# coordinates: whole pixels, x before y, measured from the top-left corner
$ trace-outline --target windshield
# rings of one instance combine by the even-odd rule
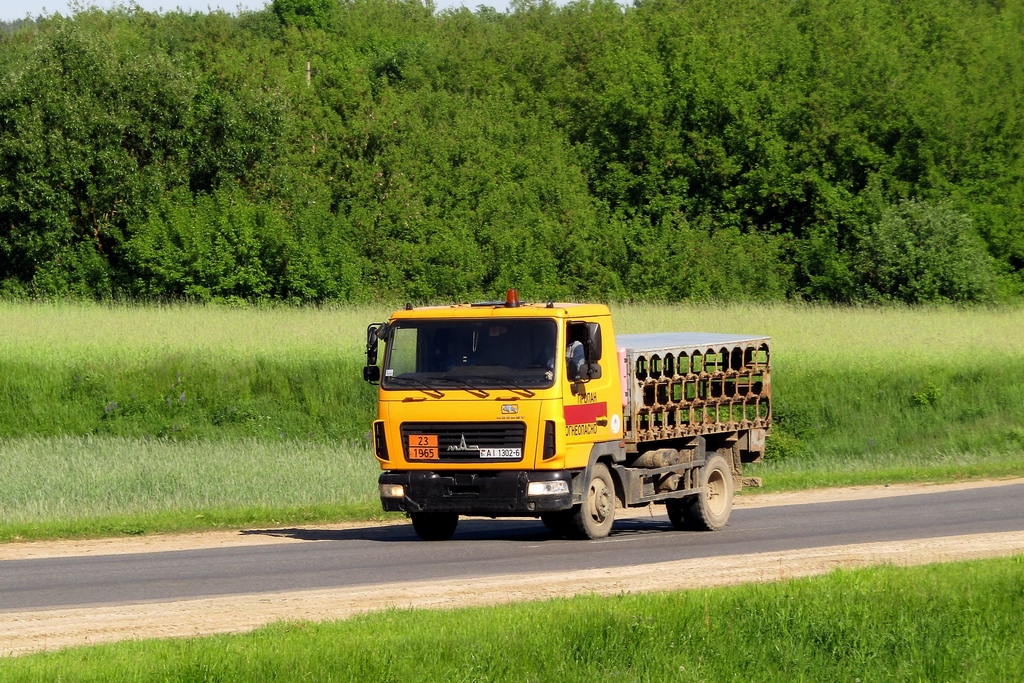
[[[493,389],[503,388],[525,390],[551,387],[554,379],[555,350],[557,329],[553,319],[490,319],[486,320],[448,320],[398,321],[390,327],[382,383],[385,389]]]

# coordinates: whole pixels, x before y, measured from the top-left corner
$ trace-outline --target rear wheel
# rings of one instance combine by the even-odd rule
[[[607,466],[598,462],[591,471],[583,503],[574,510],[573,522],[576,529],[581,536],[590,539],[605,538],[610,532],[614,520],[615,508],[615,501],[614,484]]]
[[[442,541],[450,539],[455,532],[458,522],[458,515],[454,513],[430,512],[411,513],[412,524],[418,536],[424,541]]]
[[[685,499],[686,506],[683,512],[683,523],[687,528],[699,530],[716,531],[724,527],[729,519],[733,502],[733,482],[731,470],[723,457],[718,454],[709,458],[701,474],[701,493]]]
[[[684,530],[688,529],[685,516],[688,503],[687,499],[678,498],[676,499],[670,499],[666,500],[666,507],[669,519],[673,527],[677,530]]]

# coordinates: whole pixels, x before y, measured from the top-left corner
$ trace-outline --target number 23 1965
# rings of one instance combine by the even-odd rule
[[[410,435],[409,440],[408,455],[410,460],[438,460],[439,456],[437,435]]]

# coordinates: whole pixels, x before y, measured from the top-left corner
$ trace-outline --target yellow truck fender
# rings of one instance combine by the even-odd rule
[[[597,463],[602,462],[606,464],[611,474],[615,487],[616,498],[624,508],[626,504],[623,483],[620,475],[614,465],[625,461],[626,454],[623,442],[615,441],[598,442],[593,444],[587,467],[580,475],[573,478],[573,500],[574,504],[582,503],[586,489],[589,483],[592,470]]]

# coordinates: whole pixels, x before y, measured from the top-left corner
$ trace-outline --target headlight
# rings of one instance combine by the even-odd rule
[[[380,494],[382,498],[403,498],[405,495],[404,486],[400,484],[382,484],[379,486],[380,490]]]
[[[563,480],[558,480],[554,481],[550,481],[530,482],[528,488],[528,495],[533,496],[556,495],[569,493],[568,483]]]

